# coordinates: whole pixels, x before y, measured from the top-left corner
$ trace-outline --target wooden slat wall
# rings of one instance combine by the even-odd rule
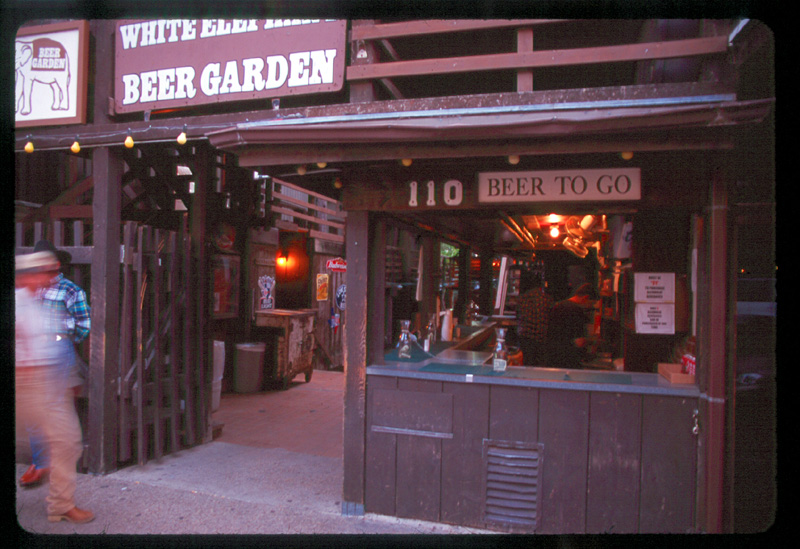
[[[281,217],[275,221],[277,227],[291,230],[308,229],[310,237],[344,243],[345,221],[346,213],[342,208],[341,203],[331,198],[278,179],[272,179],[272,186],[270,211]]]
[[[398,378],[370,375],[367,380],[365,474],[365,511],[396,516],[479,527],[505,528],[499,524],[488,524],[484,516],[484,486],[485,465],[482,460],[483,440],[505,441],[514,444],[542,443],[542,465],[538,503],[541,517],[536,532],[546,534],[605,533],[681,533],[693,530],[695,507],[696,443],[691,432],[692,413],[698,403],[685,398],[456,383]],[[452,399],[451,436],[428,436],[413,433],[410,425],[425,415],[421,395],[431,392],[429,408],[433,409],[437,398],[448,394]],[[414,402],[414,413],[403,408],[401,394]],[[399,432],[403,422],[409,423],[409,433]],[[508,524],[505,529],[519,533],[519,526]],[[399,393],[397,398],[388,397],[389,392]]]

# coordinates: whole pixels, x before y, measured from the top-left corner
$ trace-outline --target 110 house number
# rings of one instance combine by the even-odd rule
[[[411,208],[419,206],[419,200],[424,199],[426,206],[437,206],[436,197],[437,194],[435,182],[431,180],[425,186],[427,190],[427,197],[419,197],[420,190],[425,194],[425,189],[420,189],[417,180],[409,182],[410,196],[408,204]],[[457,206],[461,204],[463,199],[463,186],[460,181],[452,179],[445,182],[441,187],[441,193],[444,204],[448,206]]]

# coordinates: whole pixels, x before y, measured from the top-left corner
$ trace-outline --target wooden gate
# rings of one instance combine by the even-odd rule
[[[157,229],[128,221],[123,228],[120,335],[119,434],[118,456],[121,464],[135,459],[140,464],[201,442],[204,432],[204,417],[209,393],[207,372],[195,366],[207,361],[196,361],[196,326],[193,311],[199,286],[194,276],[190,237],[184,226],[180,232]]]

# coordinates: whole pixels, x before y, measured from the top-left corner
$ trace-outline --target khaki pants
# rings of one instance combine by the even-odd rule
[[[27,428],[32,425],[37,426],[42,434],[50,457],[49,493],[46,499],[48,515],[57,515],[65,513],[75,507],[74,497],[77,478],[77,462],[82,453],[82,436],[79,422],[75,408],[72,389],[66,387],[63,377],[54,372],[55,368],[35,367],[33,368],[16,368],[15,393],[17,439],[22,434],[27,435]]]

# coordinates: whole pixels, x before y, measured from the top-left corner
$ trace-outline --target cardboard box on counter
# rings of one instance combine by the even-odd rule
[[[691,384],[695,383],[695,375],[691,374],[682,373],[682,364],[678,363],[658,363],[658,373],[665,378],[671,383],[682,384]]]

